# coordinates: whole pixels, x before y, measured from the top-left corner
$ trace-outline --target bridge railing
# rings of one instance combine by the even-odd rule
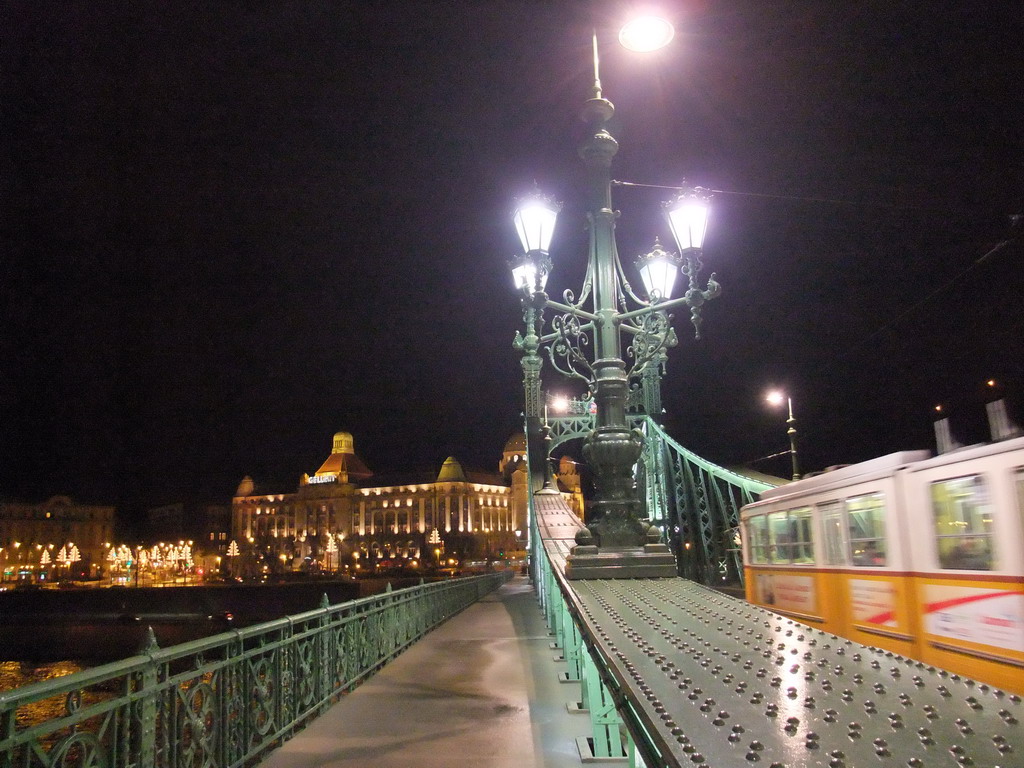
[[[324,604],[320,609],[162,649],[154,642],[136,657],[0,693],[0,768],[75,766],[125,768],[137,766],[227,768],[248,764],[293,733],[431,629],[507,581],[509,573],[496,573],[420,585],[335,605]]]
[[[701,457],[677,443],[652,418],[641,416],[637,425],[645,437],[642,458],[637,467],[639,488],[651,521],[661,529],[676,555],[683,576],[713,587],[725,583],[741,583],[743,573],[741,552],[736,539],[742,506],[757,500],[757,494],[775,486],[722,467]]]
[[[741,507],[756,500],[758,494],[774,485],[715,464],[686,449],[670,437],[658,423],[643,412],[635,411],[627,414],[628,425],[644,434],[644,447],[635,471],[637,488],[648,518],[662,530],[665,540],[672,548],[680,567],[680,575],[711,586],[743,583],[742,559],[737,537]],[[550,450],[567,441],[587,438],[594,426],[594,416],[587,406],[590,401],[570,401],[569,413],[548,419],[551,439]]]
[[[628,758],[631,768],[663,765],[633,705],[612,682],[604,657],[596,646],[588,618],[583,613],[572,589],[564,577],[565,558],[574,543],[573,536],[581,524],[559,494],[541,492],[530,497],[532,537],[531,564],[538,596],[549,630],[554,636],[554,646],[561,651],[567,668],[561,677],[567,682],[579,682],[581,700],[574,705],[589,715],[590,734],[576,740],[582,762]]]

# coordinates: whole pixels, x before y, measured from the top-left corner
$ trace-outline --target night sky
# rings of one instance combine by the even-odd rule
[[[615,38],[624,3],[518,2],[27,2],[0,9],[0,498],[33,501],[59,493],[129,512],[182,499],[227,503],[244,474],[285,493],[326,458],[334,431],[351,431],[363,460],[378,473],[437,468],[452,453],[470,467],[493,469],[522,409],[521,372],[511,341],[522,320],[506,263],[519,246],[509,215],[515,198],[537,185],[565,203],[552,251],[551,295],[579,287],[586,262],[578,110],[589,95],[590,29],[601,36],[603,88],[618,110],[610,129],[621,144],[612,177],[652,185],[696,184],[716,190],[702,277],[715,270],[724,293],[705,309],[704,339],[696,343],[682,311],[664,385],[667,428],[681,443],[718,464],[739,465],[786,448],[784,415],[762,402],[769,385],[785,386],[794,399],[803,464],[808,471],[903,449],[932,447],[933,406],[944,402],[962,441],[985,438],[985,379],[996,378],[1018,420],[1024,415],[1024,247],[1010,216],[1024,213],[1024,36],[1019,5],[970,2],[667,1],[678,34],[670,49],[645,58],[618,48]],[[671,238],[659,212],[666,190],[620,186],[618,244],[631,276],[633,256]],[[785,475],[786,458],[748,466]],[[573,392],[547,373],[548,389]]]

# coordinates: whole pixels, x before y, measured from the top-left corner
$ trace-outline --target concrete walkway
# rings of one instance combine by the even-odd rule
[[[589,735],[589,718],[584,714],[568,714],[566,703],[580,699],[579,684],[557,681],[566,664],[557,662],[535,594],[525,577],[518,577],[437,628],[273,753],[261,765],[265,768],[443,768],[462,766],[501,768],[581,768],[575,737]]]

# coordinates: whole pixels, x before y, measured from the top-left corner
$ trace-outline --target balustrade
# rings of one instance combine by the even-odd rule
[[[420,585],[335,605],[325,604],[319,609],[161,650],[152,637],[148,648],[133,658],[0,693],[0,768],[71,766],[126,768],[136,766],[226,768],[248,764],[284,740],[430,630],[509,579],[508,571]]]

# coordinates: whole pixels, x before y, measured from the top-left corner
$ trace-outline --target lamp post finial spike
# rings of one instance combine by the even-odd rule
[[[595,28],[592,32],[593,61],[594,73],[594,84],[593,88],[594,94],[594,98],[598,99],[602,98],[602,91],[599,73],[599,58],[597,33]]]

